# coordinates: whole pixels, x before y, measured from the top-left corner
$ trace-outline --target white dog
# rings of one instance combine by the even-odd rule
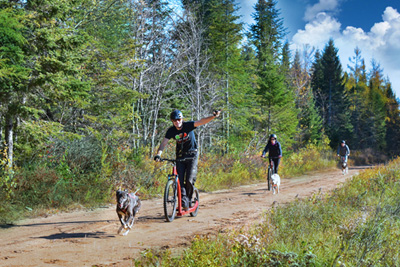
[[[276,190],[278,194],[279,193],[280,181],[280,176],[278,174],[274,174],[271,176],[272,184],[273,194],[275,194]]]
[[[342,165],[342,171],[343,175],[347,174],[348,172],[348,167],[347,162],[344,162],[343,160]]]

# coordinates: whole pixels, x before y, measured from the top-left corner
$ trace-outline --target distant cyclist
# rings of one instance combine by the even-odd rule
[[[350,150],[348,146],[345,142],[343,139],[338,147],[337,152],[337,156],[339,156],[344,158],[343,162],[347,163],[348,156],[350,155]]]
[[[160,161],[161,155],[169,140],[172,138],[176,140],[176,159],[181,160],[176,162],[177,171],[181,187],[182,203],[183,209],[187,210],[189,207],[193,192],[193,187],[196,180],[198,160],[197,149],[197,144],[193,130],[200,126],[208,123],[212,120],[220,115],[220,111],[214,111],[213,115],[196,121],[189,121],[187,122],[183,121],[183,113],[179,110],[173,110],[170,116],[173,126],[168,129],[163,140],[158,149],[158,153],[154,158],[155,161]]]
[[[273,173],[278,173],[279,164],[282,157],[282,151],[280,143],[277,141],[277,137],[275,134],[271,134],[269,137],[267,144],[264,149],[261,157],[265,158],[266,152],[270,153],[268,154],[269,162],[273,161],[274,163],[274,168]]]

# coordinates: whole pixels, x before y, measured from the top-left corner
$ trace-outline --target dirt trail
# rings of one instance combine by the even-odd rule
[[[127,236],[118,235],[119,222],[116,214],[114,205],[93,211],[82,211],[58,214],[45,218],[40,218],[25,220],[7,229],[0,229],[0,266],[92,266],[131,266],[133,258],[138,257],[143,250],[150,248],[172,248],[181,247],[189,244],[192,237],[197,234],[214,233],[227,227],[237,227],[259,220],[261,214],[273,204],[283,204],[293,200],[296,196],[302,198],[309,196],[321,189],[323,193],[331,190],[350,177],[369,167],[354,167],[349,169],[349,174],[342,176],[339,170],[333,170],[309,174],[301,177],[282,180],[280,195],[274,195],[266,189],[266,183],[263,183],[210,193],[200,193],[200,208],[197,217],[184,216],[176,219],[169,224],[164,220],[162,199],[148,200],[143,201],[141,210],[133,228]]]

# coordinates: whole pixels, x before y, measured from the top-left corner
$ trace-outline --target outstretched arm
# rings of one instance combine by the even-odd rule
[[[201,126],[208,123],[220,115],[220,111],[214,111],[213,115],[205,118],[203,118],[199,120],[194,122],[194,126],[196,127]]]

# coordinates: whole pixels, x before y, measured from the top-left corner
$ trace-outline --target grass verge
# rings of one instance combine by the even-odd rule
[[[378,168],[366,171],[350,179],[341,187],[328,194],[316,194],[309,198],[293,202],[284,207],[276,207],[267,212],[262,223],[254,225],[250,229],[222,234],[212,237],[198,237],[194,238],[192,245],[179,256],[173,256],[169,250],[163,251],[146,251],[141,258],[134,261],[135,266],[272,266],[400,266],[400,254],[398,250],[400,246],[400,159],[396,159],[389,164]]]

